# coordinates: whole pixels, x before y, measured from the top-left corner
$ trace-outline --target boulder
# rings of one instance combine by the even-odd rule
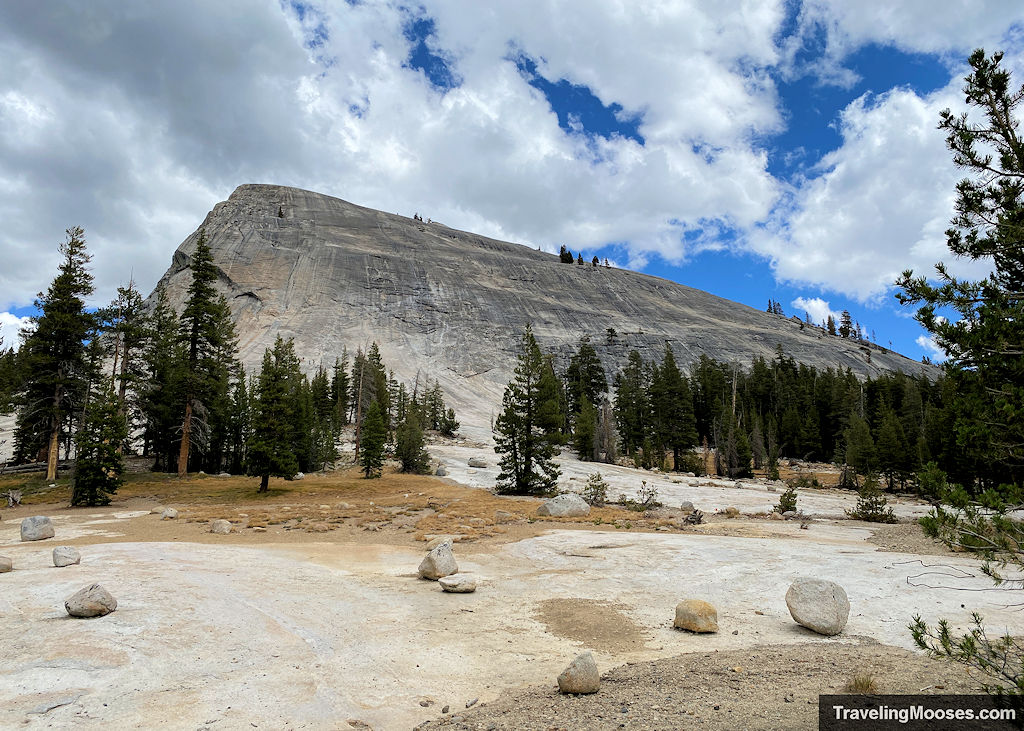
[[[725,509],[725,514],[727,518],[735,518],[739,516],[740,512],[735,506],[730,506]]]
[[[53,525],[49,517],[43,516],[34,516],[23,519],[21,523],[21,541],[33,541],[42,540],[54,537],[55,533]]]
[[[474,468],[487,468],[488,464],[485,460],[478,458],[470,458],[467,463],[469,467]]]
[[[797,517],[797,512],[792,510],[788,510],[790,511],[786,511],[781,515],[786,519],[793,519]]]
[[[455,593],[471,593],[476,591],[478,581],[469,574],[457,573],[451,575],[440,577],[438,582],[444,592]]]
[[[559,691],[564,694],[588,694],[598,692],[600,683],[600,675],[593,657],[590,651],[579,654],[574,660],[557,678]]]
[[[224,535],[229,534],[232,529],[232,525],[228,520],[222,519],[212,520],[210,527],[210,532],[215,534]]]
[[[452,549],[452,541],[443,541],[426,555],[419,566],[418,573],[421,578],[432,580],[437,580],[443,577],[458,573],[458,567]]]
[[[784,520],[783,516],[779,513],[774,511],[769,514],[769,519],[772,520],[779,521]]]
[[[178,510],[171,508],[165,508],[161,514],[161,520],[172,520],[177,519],[178,515]]]
[[[565,493],[548,500],[538,508],[537,514],[542,516],[561,517],[583,517],[590,513],[590,505],[579,495],[572,493]]]
[[[13,570],[13,563],[12,559],[6,556],[0,556],[0,573],[4,573],[9,572]]]
[[[689,514],[694,512],[695,508],[693,503],[689,501],[683,501],[680,506],[680,510],[685,514]]]
[[[847,595],[841,586],[831,581],[811,578],[799,578],[791,584],[786,594],[786,603],[792,617],[797,623],[818,633],[829,636],[839,634],[846,625],[849,616],[850,606]]]
[[[435,471],[435,476],[444,477],[448,474],[446,469],[443,465],[437,467]]]
[[[98,584],[93,584],[73,594],[65,602],[65,608],[69,615],[76,617],[94,617],[103,616],[115,610],[118,602],[102,587]]]
[[[162,505],[158,505],[151,509],[150,513],[153,514],[162,514],[163,512],[166,508]]]
[[[495,522],[499,524],[506,524],[518,522],[520,519],[519,515],[503,510],[495,510]]]
[[[302,480],[303,480],[305,476],[303,472],[298,472],[291,478],[293,481]]]
[[[60,546],[53,549],[52,556],[53,563],[55,567],[65,567],[70,565],[79,564],[81,560],[80,553],[75,548],[68,546]]]
[[[689,599],[681,602],[676,606],[675,611],[674,627],[696,633],[713,633],[718,632],[717,611],[713,605],[705,601],[693,599]]]

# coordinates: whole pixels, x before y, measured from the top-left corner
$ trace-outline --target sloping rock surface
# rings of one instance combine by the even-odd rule
[[[918,373],[924,366],[880,347],[827,336],[821,329],[735,303],[694,288],[632,271],[560,263],[556,255],[407,217],[364,208],[333,197],[289,187],[249,184],[238,187],[228,200],[217,204],[202,223],[220,273],[219,286],[236,317],[241,357],[248,367],[256,367],[276,336],[295,337],[296,348],[310,367],[322,362],[330,366],[346,345],[351,352],[376,340],[386,362],[400,378],[411,382],[417,375],[439,379],[465,425],[487,426],[514,366],[517,343],[525,323],[531,323],[543,349],[556,355],[558,367],[563,369],[581,336],[588,335],[610,374],[621,366],[632,348],[648,360],[660,358],[668,341],[682,367],[704,355],[747,365],[753,356],[773,357],[778,346],[798,361],[820,367],[833,366],[868,375],[890,370]],[[189,264],[199,231],[181,243],[162,282],[179,312],[190,280]]]

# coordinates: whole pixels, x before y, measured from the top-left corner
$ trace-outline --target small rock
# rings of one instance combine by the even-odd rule
[[[256,526],[252,528],[252,531],[258,533],[265,533],[267,529],[264,527],[260,526]]]
[[[150,513],[153,514],[162,514],[165,509],[165,507],[161,505],[158,505],[151,509]]]
[[[537,515],[556,517],[582,517],[590,514],[590,505],[579,495],[572,493],[564,493],[546,501],[537,510]]]
[[[54,527],[50,518],[45,516],[32,516],[22,520],[20,529],[21,533],[21,541],[33,541],[42,540],[54,537],[55,533]]]
[[[469,525],[474,526],[482,526],[486,525],[486,520],[482,518],[477,517],[473,517],[468,519]]]
[[[446,714],[450,711],[450,707],[449,705],[445,705],[442,709],[442,714]]]
[[[173,520],[178,518],[178,510],[171,508],[167,508],[162,511],[161,516],[161,520]]]
[[[75,548],[68,546],[60,546],[53,549],[52,556],[53,563],[55,567],[65,567],[70,565],[79,564],[81,559],[79,553]]]
[[[772,511],[769,515],[769,520],[779,521],[784,520],[783,516],[777,512]]]
[[[321,522],[315,522],[307,525],[305,527],[306,532],[310,532],[321,533],[330,531],[330,527],[327,523]]]
[[[564,694],[586,694],[598,692],[600,683],[600,676],[595,662],[592,653],[588,651],[580,654],[557,678],[559,691]]]
[[[0,556],[0,573],[4,573],[9,572],[13,570],[13,562],[11,558],[6,556]]]
[[[791,519],[797,517],[797,512],[792,510],[782,513],[782,517],[786,519]]]
[[[447,470],[443,465],[438,467],[435,471],[435,476],[444,477],[448,474]]]
[[[739,516],[740,512],[735,506],[730,506],[725,509],[725,514],[727,518],[735,518]]]
[[[776,492],[776,488],[773,486],[768,486],[767,489],[767,491],[771,493],[775,493]]]
[[[849,616],[850,606],[848,598],[843,588],[834,582],[811,578],[799,578],[792,583],[786,594],[786,603],[792,617],[797,623],[818,633],[829,636],[839,634],[846,625]]]
[[[229,534],[232,530],[232,525],[228,520],[222,519],[212,520],[210,527],[210,532],[215,534],[224,535]]]
[[[305,475],[301,472],[297,472],[292,478],[293,481],[302,480],[304,479]]]
[[[475,698],[467,702],[465,706],[467,709],[470,708],[477,703],[479,699]]]
[[[217,474],[218,477],[231,477],[231,474],[227,472],[222,472]]]
[[[451,593],[470,593],[475,592],[477,585],[476,579],[467,574],[459,573],[449,575],[439,578],[438,581],[443,591]]]
[[[689,514],[694,512],[695,508],[693,503],[689,501],[683,501],[680,506],[680,510],[685,514]]]
[[[452,542],[444,541],[429,552],[424,558],[419,566],[418,572],[420,577],[426,579],[435,580],[458,573],[458,567],[452,549]]]
[[[469,467],[474,468],[487,468],[488,464],[485,460],[478,458],[470,458],[467,463]]]
[[[499,524],[505,524],[517,522],[521,519],[519,516],[510,512],[502,510],[495,510],[495,522]]]
[[[674,627],[696,633],[713,633],[718,632],[717,611],[713,605],[701,600],[689,599],[681,602],[676,606],[675,613]]]
[[[76,617],[92,617],[103,616],[117,609],[117,601],[102,587],[98,584],[93,584],[75,593],[65,601],[65,608],[69,615]]]

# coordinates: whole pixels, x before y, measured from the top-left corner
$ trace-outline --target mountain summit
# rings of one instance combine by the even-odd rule
[[[827,335],[821,328],[738,304],[691,287],[633,271],[560,262],[559,256],[412,218],[361,207],[333,197],[290,187],[247,183],[213,208],[202,224],[219,273],[219,286],[235,315],[241,358],[250,369],[277,336],[294,337],[297,351],[311,368],[321,362],[330,367],[346,345],[350,354],[376,340],[385,361],[399,379],[409,382],[426,377],[439,380],[466,425],[484,426],[497,411],[524,325],[530,322],[543,349],[563,368],[582,336],[588,336],[609,372],[614,372],[634,348],[647,360],[659,359],[668,341],[681,367],[695,362],[701,354],[747,367],[754,356],[774,357],[779,346],[796,361],[818,367],[849,368],[861,376],[890,371],[917,372],[927,367],[877,345]],[[190,280],[189,265],[198,230],[179,246],[161,282],[179,310]]]

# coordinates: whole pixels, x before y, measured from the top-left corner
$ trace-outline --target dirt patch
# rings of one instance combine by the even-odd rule
[[[920,525],[915,522],[891,524],[867,524],[873,526],[873,531],[867,541],[876,545],[883,551],[915,554],[920,555],[949,556],[963,555],[949,549],[946,545],[925,535]]]
[[[698,728],[728,731],[741,728],[786,730],[817,727],[819,693],[842,693],[854,674],[867,673],[874,678],[879,694],[916,693],[941,694],[982,692],[980,684],[961,666],[932,659],[921,654],[868,641],[851,644],[822,641],[788,646],[765,646],[736,651],[689,654],[661,660],[623,665],[603,674],[600,692],[592,696],[561,696],[553,684],[505,693],[497,701],[427,724],[422,728],[491,729],[499,730],[527,728],[562,729],[661,729]]]
[[[539,602],[535,609],[535,618],[544,624],[548,632],[559,637],[580,643],[584,648],[610,653],[637,651],[644,649],[646,639],[640,626],[627,616],[622,610],[628,609],[624,605],[599,600],[575,598],[556,598]]]

